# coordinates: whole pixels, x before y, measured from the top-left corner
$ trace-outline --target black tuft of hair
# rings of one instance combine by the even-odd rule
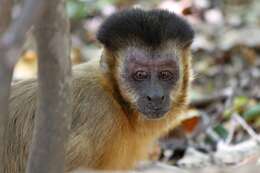
[[[112,15],[106,19],[100,27],[97,33],[97,39],[107,48],[114,49],[118,49],[123,47],[136,40],[141,41],[148,46],[155,47],[159,46],[163,43],[170,40],[176,41],[180,44],[187,45],[191,44],[194,37],[194,32],[190,25],[183,19],[175,14],[165,10],[154,10],[146,11],[139,9],[129,9]]]

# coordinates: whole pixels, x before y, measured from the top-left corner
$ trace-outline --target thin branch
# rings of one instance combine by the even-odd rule
[[[10,91],[10,86],[14,67],[19,57],[20,52],[22,47],[25,40],[25,35],[26,33],[41,14],[43,8],[44,0],[26,0],[23,9],[22,9],[20,18],[14,23],[12,23],[9,30],[5,33],[4,33],[0,39],[0,85],[1,83],[0,90],[0,173],[4,173],[4,157],[3,150],[4,152],[5,130],[5,126],[8,120],[8,102]]]
[[[1,36],[3,32],[7,29],[10,23],[12,16],[12,12],[13,0],[0,0],[0,36]]]
[[[260,143],[260,135],[257,134],[247,123],[241,116],[236,113],[235,112],[232,116],[247,132],[259,145]]]
[[[189,105],[192,107],[200,108],[209,106],[211,104],[217,102],[226,100],[228,97],[228,96],[224,91],[223,93],[219,93],[203,97],[204,98],[200,98],[192,100],[191,101]]]
[[[203,98],[198,98],[191,100],[190,104],[188,104],[192,107],[200,108],[204,108],[210,105],[211,104],[218,102],[222,102],[225,101],[225,104],[229,104],[228,105],[232,103],[234,95],[235,90],[237,86],[237,82],[236,81],[232,81],[232,83],[231,87],[226,88],[218,92],[212,94],[212,95],[201,97]]]
[[[5,62],[4,64],[8,66],[8,68],[12,68],[16,63],[19,58],[18,54],[19,55],[21,51],[21,47],[22,47],[26,37],[26,34],[31,27],[37,20],[40,16],[43,11],[45,1],[43,0],[25,0],[25,3],[23,8],[22,9],[21,16],[17,19],[15,23],[12,23],[10,29],[4,34],[0,40],[0,50],[2,55],[0,60]]]
[[[39,89],[39,98],[32,144],[31,146],[27,168],[27,173],[64,173],[65,145],[69,128],[70,115],[71,111],[70,105],[71,97],[70,89],[71,77],[71,64],[69,54],[70,49],[69,32],[69,23],[66,14],[64,0],[46,0],[47,4],[45,11],[35,26],[35,33],[39,57],[38,65],[39,67],[38,75]]]

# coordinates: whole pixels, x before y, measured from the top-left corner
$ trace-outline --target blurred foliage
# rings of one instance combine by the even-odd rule
[[[76,20],[82,19],[93,14],[95,11],[99,11],[105,7],[106,6],[112,4],[116,2],[116,0],[67,0],[66,2],[67,10],[68,14],[71,19],[78,19]]]
[[[256,120],[256,119],[260,120],[260,104],[256,104],[258,105],[255,105],[249,108],[243,115],[244,118],[248,121]]]

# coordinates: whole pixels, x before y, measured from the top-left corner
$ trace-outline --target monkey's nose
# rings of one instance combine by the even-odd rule
[[[152,96],[153,95],[148,95],[147,98],[148,101],[152,103],[159,104],[160,104],[165,100],[165,96],[154,95]]]

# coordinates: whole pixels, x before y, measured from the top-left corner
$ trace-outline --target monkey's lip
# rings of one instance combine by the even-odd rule
[[[163,108],[148,108],[146,109],[144,110],[146,111],[141,111],[144,115],[146,118],[151,119],[159,119],[163,117],[163,116],[169,111]]]

